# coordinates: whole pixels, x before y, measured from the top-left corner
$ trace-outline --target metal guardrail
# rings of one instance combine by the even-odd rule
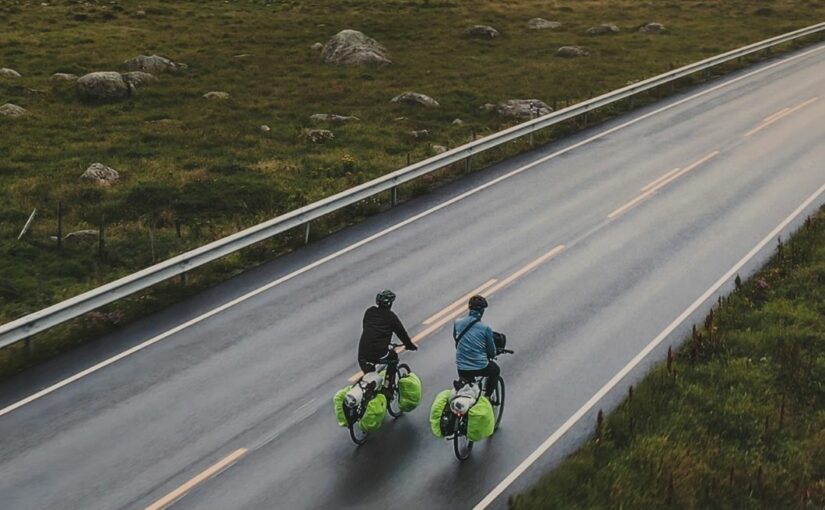
[[[820,23],[721,54],[624,87],[523,123],[466,144],[272,219],[157,264],[67,300],[0,326],[0,349],[10,345],[161,282],[201,266],[288,230],[304,225],[308,228],[309,222],[386,191],[392,191],[394,203],[396,187],[425,175],[509,142],[607,105],[715,66],[806,36],[825,31],[825,23]]]

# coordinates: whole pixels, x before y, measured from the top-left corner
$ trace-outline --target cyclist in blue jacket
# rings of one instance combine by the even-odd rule
[[[456,361],[458,374],[461,379],[469,380],[477,376],[486,376],[488,379],[485,390],[485,394],[488,398],[493,394],[500,372],[500,368],[491,358],[496,357],[496,346],[494,340],[492,328],[481,321],[484,311],[488,306],[487,300],[482,296],[476,295],[471,297],[468,304],[469,312],[467,316],[457,319],[454,324],[453,337],[456,342]]]

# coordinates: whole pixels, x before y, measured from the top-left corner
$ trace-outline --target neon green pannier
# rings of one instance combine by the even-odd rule
[[[400,379],[398,383],[399,389],[399,406],[402,411],[409,412],[417,408],[421,402],[422,394],[422,387],[420,379],[416,374],[411,373]]]
[[[336,392],[336,393],[333,399],[335,413],[339,426],[346,427],[347,425],[343,407],[346,394],[352,386],[348,386]]]
[[[451,390],[447,389],[437,394],[431,407],[430,418],[431,431],[436,437],[440,438],[445,437],[441,429],[441,418],[445,408],[449,402]]]
[[[364,414],[359,422],[359,426],[363,431],[368,433],[377,431],[383,423],[387,408],[387,400],[384,394],[379,393],[372,398],[367,405]]]
[[[495,427],[495,417],[491,403],[486,396],[481,396],[475,405],[471,407],[468,413],[467,436],[469,440],[474,442],[482,440],[492,435]]]

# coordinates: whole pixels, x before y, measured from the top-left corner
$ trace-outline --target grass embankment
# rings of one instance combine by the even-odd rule
[[[0,103],[12,102],[29,110],[22,118],[0,117],[0,323],[4,323],[181,252],[396,169],[432,154],[432,144],[457,146],[475,134],[492,132],[514,122],[478,108],[482,104],[514,98],[539,98],[552,105],[561,105],[825,18],[825,2],[732,0],[724,2],[682,1],[408,1],[356,2],[341,0],[274,2],[131,1],[98,2],[0,0],[0,66],[18,70],[22,79],[0,78]],[[175,74],[164,74],[127,102],[93,106],[79,102],[71,84],[49,82],[50,74],[118,70],[125,59],[154,52],[190,66]],[[160,299],[167,301],[301,242],[299,232],[191,274],[189,290],[167,289],[125,300],[117,311],[94,314],[91,326],[111,323]],[[346,28],[359,29],[386,46],[395,64],[385,68],[340,68],[322,63],[318,52],[309,48]],[[99,256],[96,244],[57,247],[50,238],[55,232],[58,202],[64,207],[63,232],[96,228],[105,217],[105,252]],[[101,162],[121,171],[122,183],[107,189],[78,179],[91,162]],[[431,95],[441,103],[440,109],[417,109],[389,103],[390,98],[408,89]],[[316,236],[386,204],[370,203],[313,227]],[[338,126],[313,125],[308,118],[313,113],[356,115],[361,121]],[[503,35],[491,41],[467,38],[463,30],[475,24],[493,24]],[[304,128],[332,128],[336,140],[314,145],[303,139]],[[552,56],[561,45],[582,45],[592,52],[590,57],[568,60]],[[584,35],[588,27],[605,22],[618,23],[622,33],[597,37]],[[527,21],[536,16],[564,23],[556,30],[527,30]],[[643,35],[635,29],[650,20],[666,24],[667,34]],[[39,212],[29,235],[21,242],[14,240],[34,208]],[[202,95],[215,89],[232,94],[228,101],[207,101]],[[426,128],[430,135],[416,140],[409,132]]]
[[[511,501],[511,509],[711,509],[825,509],[825,209],[795,235],[760,272],[721,303],[669,363],[658,366],[606,420],[594,438],[527,493]]]

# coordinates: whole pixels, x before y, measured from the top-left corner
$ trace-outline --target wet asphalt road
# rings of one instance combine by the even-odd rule
[[[794,59],[776,60],[704,86],[476,174],[247,273],[181,304],[0,385],[0,405],[6,406],[110,356],[245,293],[472,190],[480,190],[375,239],[0,418],[0,507],[12,509],[144,509],[241,447],[248,451],[238,462],[173,505],[177,509],[360,508],[472,508],[655,337],[825,182],[825,45]],[[356,370],[355,353],[361,316],[378,289],[391,288],[399,295],[395,308],[412,335],[426,329],[422,321],[491,278],[501,281],[513,274],[521,275],[491,296],[486,321],[507,334],[515,355],[499,359],[509,391],[502,430],[492,439],[477,445],[469,462],[458,464],[448,443],[432,438],[427,421],[430,400],[453,379],[453,344],[446,326],[421,339],[419,352],[401,354],[425,382],[424,405],[412,413],[386,425],[358,449],[332,416],[331,397]],[[592,429],[594,409],[510,488],[518,491],[570,451]],[[597,406],[608,410],[655,359],[682,336],[716,298],[716,293]],[[743,267],[743,276],[763,263],[774,242]],[[523,273],[519,271],[560,245],[564,250]],[[593,137],[599,137],[553,158],[548,156]],[[825,202],[820,194],[805,212]],[[508,491],[493,506],[502,507]]]

